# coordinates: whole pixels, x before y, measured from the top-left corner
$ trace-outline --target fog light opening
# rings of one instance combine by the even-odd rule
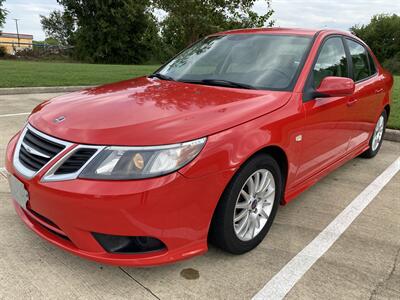
[[[165,244],[159,240],[155,238],[144,236],[119,236],[97,233],[92,233],[97,242],[109,253],[123,253],[127,254],[138,253],[142,253],[162,250],[166,248]]]

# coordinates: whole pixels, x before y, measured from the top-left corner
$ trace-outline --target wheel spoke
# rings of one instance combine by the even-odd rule
[[[271,183],[271,178],[267,178],[266,182],[263,188],[260,192],[265,192],[268,188]]]
[[[263,207],[269,206],[273,203],[272,202],[265,200],[263,203]]]
[[[269,189],[264,192],[259,194],[259,196],[261,199],[265,199],[272,195],[275,191],[275,189],[271,187]]]
[[[240,202],[236,204],[235,208],[238,209],[245,209],[249,207],[249,203],[247,202]]]
[[[255,222],[256,228],[260,228],[260,219],[258,215],[256,216],[255,217]]]
[[[249,228],[251,220],[249,215],[245,220],[244,225],[238,233],[244,237],[246,234]]]
[[[248,226],[249,220],[249,215],[247,215],[246,218],[241,221],[238,227],[237,232],[239,235],[243,230],[244,228]],[[247,229],[246,230],[247,232]]]
[[[254,189],[255,193],[257,193],[260,187],[259,184],[260,186],[260,174],[258,171],[254,176],[254,185],[255,185]]]
[[[255,185],[253,179],[254,178],[250,178],[248,182],[249,192],[249,193],[252,197],[255,193]]]
[[[250,196],[243,188],[241,191],[241,195],[244,197],[247,202],[250,201]]]
[[[266,191],[266,196],[267,198],[272,195],[275,191],[275,189],[271,187]]]
[[[243,209],[242,212],[241,212],[235,217],[234,221],[235,223],[241,220],[242,219],[249,213],[247,209]]]
[[[260,211],[260,215],[266,219],[270,218],[269,217],[269,215],[263,210],[265,209],[261,209]]]
[[[251,221],[251,225],[249,230],[250,234],[250,236],[252,239],[255,235],[256,224],[255,220],[249,220]]]
[[[260,188],[258,192],[261,192],[264,188],[266,186],[268,174],[268,171],[265,171],[262,175],[261,181],[260,184]]]

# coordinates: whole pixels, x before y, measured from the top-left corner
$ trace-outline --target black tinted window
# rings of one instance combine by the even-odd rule
[[[341,37],[334,37],[328,39],[323,45],[320,52],[316,63],[314,69],[313,73],[314,77],[314,87],[317,88],[325,77],[330,76],[344,77],[348,77],[348,69],[345,51],[343,43]]]
[[[349,49],[352,61],[353,67],[353,77],[354,81],[359,81],[370,76],[369,64],[368,59],[369,61],[369,57],[367,52],[365,48],[360,44],[352,40],[347,39],[347,42]]]

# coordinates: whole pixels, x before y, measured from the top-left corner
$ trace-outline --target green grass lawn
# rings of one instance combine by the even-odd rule
[[[157,69],[159,65],[113,65],[91,64],[52,62],[39,62],[0,60],[0,88],[9,87],[55,86],[91,85],[95,85],[123,80],[149,74]]]
[[[55,86],[88,85],[95,85],[123,80],[149,74],[157,69],[159,65],[111,65],[91,64],[52,62],[39,62],[0,60],[0,88],[9,87]],[[400,76],[395,76],[395,84],[393,94],[393,101],[391,109],[391,113],[387,127],[400,129]]]
[[[394,77],[393,100],[391,106],[391,111],[387,127],[396,129],[400,129],[400,76],[394,76]]]

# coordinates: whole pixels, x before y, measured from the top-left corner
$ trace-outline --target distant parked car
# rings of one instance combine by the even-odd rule
[[[9,173],[13,203],[22,220],[41,237],[66,250],[83,257],[105,263],[139,266],[169,263],[207,252],[208,240],[230,253],[240,254],[251,250],[263,240],[270,228],[280,204],[286,204],[325,175],[356,156],[373,157],[378,153],[389,115],[393,78],[380,65],[367,45],[349,33],[330,30],[311,30],[278,28],[229,31],[212,35],[191,46],[149,76],[84,90],[45,101],[34,109],[22,131],[12,138],[7,148],[6,167]]]

